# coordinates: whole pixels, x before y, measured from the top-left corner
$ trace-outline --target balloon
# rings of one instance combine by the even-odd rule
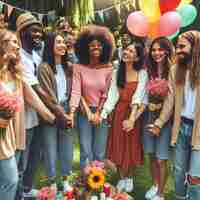
[[[180,28],[177,32],[167,37],[168,39],[172,40],[178,36],[180,32]]]
[[[189,4],[193,1],[191,0],[181,0],[181,1],[178,7],[179,8],[184,5]]]
[[[195,19],[197,16],[197,8],[196,10],[195,6],[188,4],[190,5],[184,5],[177,9],[177,10],[181,17],[181,27],[185,27],[193,23]]]
[[[158,37],[158,22],[160,21],[152,23],[149,24],[149,28],[148,37],[153,39],[154,38]]]
[[[161,15],[160,12],[159,4],[159,0],[140,0],[139,2],[141,11],[143,12],[146,17],[148,17],[149,22],[154,22],[158,21]]]
[[[140,11],[137,11],[132,13],[128,16],[127,21],[127,26],[129,31],[133,34],[137,36],[139,36],[143,37],[147,36],[148,32],[149,25],[148,24],[148,20],[146,16]]]
[[[177,32],[181,25],[181,18],[179,14],[180,13],[178,13],[174,11],[169,11],[171,12],[168,12],[161,16],[160,20],[158,24],[158,35],[161,36],[169,36],[175,33],[176,32]]]
[[[162,14],[168,12],[168,11],[172,11],[176,9],[177,5],[178,6],[181,1],[182,0],[159,0],[160,10]]]

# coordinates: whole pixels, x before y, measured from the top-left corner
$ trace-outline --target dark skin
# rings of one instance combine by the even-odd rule
[[[21,38],[22,48],[30,54],[32,54],[33,49],[34,49],[38,42],[40,42],[40,41],[42,37],[42,27],[36,24],[32,24],[34,25],[28,26],[28,27],[23,29],[20,34],[21,36]],[[53,101],[52,100],[51,96],[38,84],[32,86],[34,90],[35,90],[42,100],[52,112],[58,115],[66,116],[63,108],[55,102]]]
[[[32,54],[32,50],[39,45],[42,39],[43,34],[42,32],[42,28],[41,26],[37,24],[32,24],[34,25],[30,25],[21,30],[20,35],[21,42],[22,44],[22,48],[30,54]]]

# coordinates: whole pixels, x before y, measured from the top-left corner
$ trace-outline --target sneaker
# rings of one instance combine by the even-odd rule
[[[161,197],[157,195],[156,195],[150,200],[165,200],[164,197]]]
[[[68,189],[70,186],[69,182],[66,180],[64,181],[63,182],[63,192],[69,191],[68,190]]]
[[[36,198],[38,194],[39,191],[36,189],[32,189],[28,192],[23,192],[23,197],[26,198]]]
[[[132,178],[128,178],[124,180],[126,181],[125,184],[125,191],[128,192],[132,192],[134,187],[133,180]]]
[[[158,187],[153,185],[146,193],[145,196],[146,199],[152,199],[156,194],[158,190]]]
[[[50,186],[51,189],[57,192],[57,184],[56,183],[52,183]]]
[[[116,186],[116,188],[120,191],[125,190],[126,184],[126,183],[125,179],[120,179],[122,180],[119,180]]]

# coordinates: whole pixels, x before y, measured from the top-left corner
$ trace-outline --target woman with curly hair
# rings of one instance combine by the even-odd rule
[[[51,114],[41,101],[37,95],[30,86],[24,82],[22,72],[23,68],[20,64],[20,60],[19,51],[20,48],[19,43],[15,34],[6,30],[2,30],[4,31],[0,31],[0,86],[8,93],[17,95],[20,99],[20,111],[15,113],[7,113],[10,115],[10,119],[5,119],[4,116],[0,115],[0,127],[5,127],[6,129],[5,135],[0,137],[0,195],[2,199],[7,200],[14,200],[16,192],[18,180],[18,173],[16,160],[15,155],[18,150],[18,154],[25,149],[25,127],[24,104],[24,100],[35,109],[37,110],[40,115],[50,123],[53,123],[55,119],[55,116]]]
[[[147,111],[145,117],[145,123],[147,127],[144,131],[144,151],[149,155],[150,161],[150,166],[151,174],[153,181],[153,185],[146,193],[145,198],[155,200],[164,200],[164,188],[166,183],[167,177],[167,161],[170,155],[170,147],[171,129],[172,125],[170,119],[161,130],[160,134],[156,135],[151,131],[152,125],[156,119],[156,117],[162,109],[162,104],[163,106],[164,98],[160,103],[151,102],[153,101],[149,98],[148,106]],[[172,64],[173,52],[173,45],[171,41],[164,37],[159,37],[152,41],[151,46],[150,44],[148,63],[149,61],[148,70],[150,80],[159,79],[163,79],[168,80],[168,76],[170,68]]]
[[[141,43],[129,44],[123,51],[122,54],[122,59],[119,64],[118,70],[113,73],[113,77],[112,81],[111,86],[108,93],[108,97],[103,107],[101,114],[101,118],[106,119],[108,115],[114,110],[113,113],[111,125],[111,129],[108,140],[106,157],[115,164],[118,169],[120,176],[120,180],[118,181],[117,188],[120,190],[124,190],[127,192],[131,192],[133,189],[133,185],[132,172],[134,167],[143,163],[143,159],[142,146],[141,141],[140,126],[140,122],[138,119],[144,110],[143,104],[146,91],[146,84],[148,80],[148,76],[146,70],[143,69],[145,54],[144,47]]]
[[[104,102],[107,97],[107,93],[109,86],[110,81],[112,74],[112,67],[109,63],[112,57],[115,45],[113,36],[107,28],[93,25],[84,28],[81,32],[77,39],[75,46],[75,51],[78,58],[80,64],[74,65],[73,70],[73,74],[72,89],[70,103],[71,115],[73,119],[74,112],[78,109],[81,99],[82,99],[86,113],[83,112],[83,110],[79,113],[78,118],[78,123],[80,135],[80,165],[82,169],[89,161],[96,160],[100,160],[104,159],[108,132],[106,121],[100,122],[99,113],[101,112],[102,106]]]

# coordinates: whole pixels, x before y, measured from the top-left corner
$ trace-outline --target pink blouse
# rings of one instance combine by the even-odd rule
[[[112,67],[98,68],[100,69],[91,68],[83,65],[77,64],[75,64],[73,70],[72,93],[71,91],[70,107],[75,110],[79,105],[81,96],[83,96],[87,102],[89,106],[98,107],[103,99],[105,100],[107,97],[107,93],[109,88],[110,82],[112,75]]]

